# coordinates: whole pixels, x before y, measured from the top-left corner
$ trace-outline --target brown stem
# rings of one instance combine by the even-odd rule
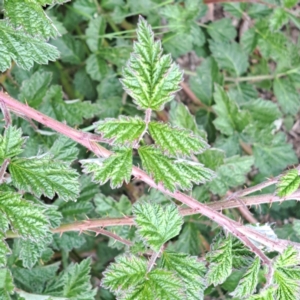
[[[5,180],[5,176],[6,170],[9,164],[10,160],[11,159],[5,159],[3,163],[0,168],[0,184],[2,184]]]
[[[96,235],[100,235],[98,234],[104,235],[108,237],[112,238],[119,242],[128,246],[132,246],[132,242],[121,237],[114,233],[104,229],[100,228],[94,228],[89,230],[92,231],[96,233]]]

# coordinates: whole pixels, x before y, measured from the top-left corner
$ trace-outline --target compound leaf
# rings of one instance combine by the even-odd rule
[[[260,260],[257,256],[251,265],[243,276],[241,280],[240,280],[236,289],[231,294],[232,296],[237,298],[240,299],[248,296],[252,294],[255,290],[256,286],[258,282],[258,274],[260,267]]]
[[[294,169],[295,170],[291,170],[286,174],[280,178],[280,180],[277,185],[278,190],[277,191],[278,196],[283,197],[291,194],[297,190],[300,184],[300,178],[298,172],[298,170]]]
[[[182,224],[183,220],[178,211],[177,207],[174,205],[168,205],[164,207],[158,204],[152,203],[136,203],[133,208],[133,212],[135,216],[135,221],[138,227],[138,231],[141,237],[146,240],[148,245],[155,251],[158,252],[163,244],[172,238],[178,235],[181,229]]]
[[[76,200],[79,193],[79,188],[78,173],[70,167],[62,162],[54,160],[46,156],[38,156],[40,157],[22,158],[14,159],[9,166],[9,170],[14,184],[18,189],[30,192],[39,197],[42,195],[52,199],[57,194],[62,199],[66,201],[71,200]]]
[[[207,144],[201,137],[191,134],[191,132],[185,129],[181,129],[172,127],[167,124],[160,123],[156,122],[149,122],[149,131],[156,144],[164,151],[166,151],[172,155],[176,155],[177,153],[185,155],[189,155],[193,153],[200,153],[209,146]]]
[[[140,17],[137,30],[138,40],[134,45],[134,51],[129,60],[127,65],[124,69],[122,83],[126,91],[135,101],[140,108],[147,109],[160,110],[164,104],[172,100],[173,98],[173,94],[179,90],[179,84],[182,79],[182,73],[176,65],[171,63],[171,55],[162,55],[161,45],[160,41],[154,41],[154,35],[150,27],[144,19]]]
[[[106,139],[111,139],[112,143],[124,145],[129,143],[131,144],[140,138],[146,127],[145,122],[141,118],[135,117],[130,117],[120,116],[119,119],[108,119],[97,123],[96,131],[101,134]]]
[[[99,160],[100,159],[94,160],[82,160],[81,163],[83,164],[85,173],[94,173],[93,178],[94,181],[101,184],[101,185],[105,183],[109,180],[111,180],[111,187],[113,188],[120,187],[124,180],[127,184],[130,180],[132,169],[132,149],[128,148],[125,148],[116,152],[108,158],[103,161]]]

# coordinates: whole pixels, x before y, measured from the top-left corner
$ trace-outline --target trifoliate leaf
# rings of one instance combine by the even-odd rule
[[[129,117],[121,116],[117,119],[109,119],[96,123],[97,126],[96,129],[97,132],[102,134],[103,138],[108,139],[113,143],[123,145],[127,144],[131,144],[139,139],[144,131],[146,127],[145,123],[141,118],[135,117]]]
[[[162,253],[161,260],[162,258],[161,266],[166,269],[170,271],[175,271],[176,273],[184,283],[184,289],[187,295],[186,299],[191,300],[199,300],[203,299],[204,295],[204,291],[206,287],[206,282],[205,278],[206,268],[202,262],[198,262],[196,257],[192,257],[187,255],[188,254],[173,252],[165,251]]]
[[[162,183],[165,187],[171,191],[173,191],[178,187],[184,189],[192,189],[192,182],[198,183],[207,181],[211,179],[213,174],[211,170],[204,168],[200,163],[192,162],[184,160],[175,160],[167,157],[159,150],[151,146],[143,146],[138,149],[138,152],[141,158],[143,167],[150,175],[152,175],[156,183]]]
[[[14,287],[13,280],[10,270],[6,268],[2,268],[1,270],[0,268],[0,298],[4,300],[9,300],[11,299],[10,295],[13,294]]]
[[[255,290],[256,286],[258,282],[258,274],[260,267],[260,260],[257,256],[251,265],[243,276],[241,280],[240,280],[236,289],[231,294],[232,296],[237,298],[240,299],[251,295]]]
[[[229,275],[231,274],[232,270],[232,237],[230,236],[225,239],[219,240],[212,246],[212,250],[205,256],[210,263],[209,270],[207,274],[207,280],[209,285],[212,284],[215,286],[224,282]]]
[[[147,271],[147,262],[145,259],[137,257],[132,255],[128,256],[127,255],[123,255],[116,258],[114,263],[110,264],[104,273],[104,277],[102,281],[102,286],[113,291],[125,291],[129,290],[133,286],[135,286],[144,281]]]
[[[58,34],[58,32],[51,20],[46,14],[40,5],[32,2],[26,1],[13,0],[4,1],[4,9],[5,15],[9,20],[9,24],[13,26],[16,30],[21,28],[27,33],[32,36],[40,36],[46,39],[50,37],[55,38]]]
[[[277,185],[278,191],[277,189],[277,193],[279,197],[283,197],[291,194],[297,190],[300,184],[300,177],[298,173],[298,170],[294,169],[292,171],[291,169],[288,173],[281,177]]]
[[[13,59],[17,65],[24,69],[29,69],[33,66],[34,62],[41,64],[46,64],[50,61],[54,61],[59,57],[59,53],[57,49],[51,45],[46,43],[40,39],[34,38],[14,29],[11,28],[3,22],[0,22],[0,47],[1,51],[0,54],[1,58],[0,65],[0,71],[3,72],[11,66],[11,60]]]
[[[210,49],[214,58],[215,58],[219,66],[219,68],[227,70],[238,76],[242,75],[248,68],[248,57],[244,51],[240,46],[240,45],[235,42],[230,42],[210,41]]]
[[[51,158],[44,156],[39,157],[23,158],[15,159],[10,163],[9,168],[13,183],[18,189],[30,192],[39,197],[42,195],[52,199],[57,194],[62,199],[66,201],[71,200],[76,200],[79,193],[79,186],[78,175],[76,171],[62,162],[53,160]]]
[[[182,281],[176,276],[172,272],[162,269],[155,269],[147,274],[147,278],[143,282],[132,289],[121,295],[120,300],[137,300],[154,299],[175,300],[179,300],[186,299],[186,296],[182,288]]]
[[[111,180],[111,187],[113,188],[120,187],[123,183],[124,180],[127,184],[130,180],[132,169],[132,149],[128,148],[125,148],[116,152],[108,158],[104,160],[100,161],[99,159],[95,160],[82,160],[81,162],[84,168],[84,173],[93,173],[93,180],[98,183],[103,184],[109,180]]]
[[[44,213],[43,208],[21,198],[21,195],[17,193],[7,192],[0,192],[0,209],[2,218],[1,225],[1,231],[6,231],[9,225],[20,235],[25,238],[29,238],[35,241],[38,241],[46,236],[48,231],[49,223]]]
[[[207,31],[213,40],[218,41],[227,41],[234,40],[236,36],[237,33],[235,28],[232,24],[232,20],[228,18],[222,18],[222,19],[214,21],[207,26]]]
[[[154,42],[154,35],[150,27],[144,19],[140,17],[137,30],[138,42],[134,44],[134,51],[129,60],[127,65],[123,71],[123,79],[121,80],[126,91],[135,101],[140,108],[158,110],[162,109],[163,105],[173,99],[173,94],[179,90],[179,84],[182,79],[182,74],[176,65],[171,63],[171,55],[162,55],[161,43],[158,41]]]
[[[66,121],[69,126],[78,125],[82,123],[84,118],[91,118],[95,113],[95,106],[88,101],[73,100],[67,101],[63,101],[63,92],[61,86],[52,85],[48,90],[46,95],[43,100],[43,104],[39,110],[49,116],[59,121]]]
[[[22,132],[21,130],[11,126],[9,126],[5,131],[3,137],[1,134],[0,137],[0,165],[2,164],[5,159],[14,157],[15,156],[16,156],[23,152],[22,147],[23,145],[25,140],[22,136]]]
[[[201,153],[204,149],[208,147],[207,143],[200,137],[196,136],[192,134],[188,130],[177,128],[172,127],[167,124],[160,123],[156,122],[149,122],[149,132],[151,136],[154,140],[156,145],[162,150],[167,152],[172,155],[176,155],[177,153],[185,155],[189,155],[193,153]]]
[[[154,251],[158,252],[163,244],[172,238],[178,235],[181,229],[182,223],[183,225],[183,220],[178,211],[178,208],[174,205],[168,205],[164,207],[158,204],[152,203],[141,203],[139,202],[134,205],[133,210],[135,217],[135,221],[138,227],[138,231],[140,235]]]
[[[215,89],[214,98],[216,103],[213,107],[218,117],[213,122],[217,129],[222,133],[226,135],[232,135],[236,131],[241,133],[249,122],[250,118],[247,112],[239,110],[239,109],[236,103],[230,99],[228,95],[221,86],[215,84]]]
[[[274,11],[272,15],[270,17],[269,22],[270,28],[272,31],[276,31],[281,29],[281,27],[285,25],[289,20],[288,15],[284,9],[282,8],[276,8],[278,9],[274,9]]]

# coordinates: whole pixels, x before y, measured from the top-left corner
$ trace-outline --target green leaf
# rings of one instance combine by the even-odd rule
[[[102,281],[102,286],[113,291],[126,291],[142,282],[143,282],[147,273],[147,262],[145,259],[137,257],[132,255],[128,256],[123,254],[122,256],[118,256],[115,260],[115,262],[110,264],[104,273],[104,277]]]
[[[98,81],[102,81],[105,77],[107,74],[109,70],[107,63],[100,55],[96,54],[93,54],[89,56],[86,62],[86,72],[90,75],[92,79]]]
[[[299,96],[297,90],[294,85],[292,80],[289,78],[276,78],[274,81],[274,93],[283,111],[288,114],[296,115],[299,110],[300,102]]]
[[[0,298],[4,300],[9,300],[11,299],[10,295],[13,294],[14,290],[13,278],[9,269],[0,269]]]
[[[93,178],[94,182],[100,183],[101,185],[105,183],[109,180],[111,181],[111,187],[113,188],[120,187],[123,183],[124,180],[127,184],[130,181],[132,169],[132,148],[125,148],[114,153],[108,158],[104,160],[97,159],[95,160],[80,160],[84,168],[84,173],[94,173]]]
[[[207,26],[207,31],[208,33],[214,41],[221,42],[219,41],[224,42],[235,39],[237,33],[235,28],[232,24],[232,20],[228,18],[222,18],[222,19],[215,21],[211,23]]]
[[[46,95],[43,99],[43,104],[40,109],[40,111],[53,118],[59,121],[66,121],[69,126],[73,126],[78,125],[83,123],[83,118],[91,118],[95,113],[95,106],[88,101],[73,100],[65,101],[63,99],[63,95],[62,86],[52,85],[48,90]]]
[[[207,274],[207,280],[209,285],[212,284],[215,286],[224,282],[229,275],[231,274],[232,270],[232,237],[230,236],[225,239],[219,240],[213,244],[211,251],[205,256],[210,263],[209,270]]]
[[[222,87],[218,85],[215,85],[215,89],[214,98],[216,103],[213,107],[217,115],[217,117],[213,122],[217,129],[222,133],[226,135],[232,135],[235,131],[242,132],[249,122],[249,116],[247,112],[239,110],[239,109],[235,102],[232,101]]]
[[[101,47],[103,38],[99,37],[100,36],[104,34],[105,34],[106,27],[106,23],[105,18],[101,16],[97,16],[97,18],[93,19],[90,20],[87,28],[85,32],[86,38],[86,42],[92,52],[94,52],[98,51]]]
[[[167,157],[159,150],[151,146],[144,146],[137,149],[142,161],[143,167],[149,174],[153,176],[156,183],[162,183],[165,187],[171,191],[175,191],[177,187],[184,189],[192,189],[192,182],[199,183],[203,183],[211,179],[213,175],[212,171],[203,167],[203,165],[198,163],[184,160],[174,160]]]
[[[9,126],[5,131],[3,137],[1,134],[0,137],[0,165],[2,164],[5,159],[14,157],[15,156],[16,156],[23,152],[22,147],[23,145],[25,140],[22,136],[22,132],[21,130],[11,126]]]
[[[150,27],[144,19],[140,17],[137,30],[138,42],[134,44],[134,51],[130,58],[126,67],[123,71],[123,76],[122,83],[126,91],[135,101],[137,105],[143,109],[161,110],[164,104],[172,100],[173,98],[173,94],[179,90],[179,84],[182,79],[182,74],[176,65],[171,63],[171,59],[170,55],[162,55],[161,43],[158,41],[154,42],[154,35]]]
[[[203,263],[198,261],[196,257],[192,257],[187,255],[188,254],[164,251],[161,257],[162,261],[161,263],[162,267],[170,271],[175,271],[176,273],[184,283],[184,289],[187,295],[186,299],[191,300],[196,300],[203,299],[204,295],[204,291],[206,287],[206,283],[205,278],[206,269]]]
[[[17,30],[23,29],[27,33],[32,36],[40,36],[46,39],[50,37],[55,38],[58,34],[58,32],[51,20],[46,14],[40,5],[32,2],[26,1],[12,0],[4,1],[4,9],[5,15],[9,20],[9,24],[13,26]]]
[[[7,254],[10,254],[11,252],[10,248],[9,247],[5,241],[4,239],[5,237],[4,233],[0,232],[0,267],[4,267],[6,265],[7,259]]]
[[[213,170],[215,170],[220,166],[224,164],[225,152],[219,149],[211,148],[201,153],[203,154],[198,155],[198,159],[207,167]]]
[[[71,200],[76,200],[79,193],[79,188],[78,175],[76,171],[60,161],[57,161],[45,156],[40,156],[38,157],[24,158],[14,159],[9,166],[9,170],[14,184],[18,189],[32,193],[38,197],[42,195],[52,199],[57,194],[62,199],[66,201]]]
[[[248,68],[248,57],[239,44],[235,42],[230,42],[210,41],[210,49],[214,58],[215,58],[219,66],[219,68],[227,70],[231,72],[237,76],[239,76],[246,72]]]
[[[297,4],[297,0],[283,0],[284,7],[289,8],[291,8]]]
[[[275,300],[274,295],[274,291],[278,288],[274,286],[271,286],[270,288],[260,291],[260,294],[258,295],[254,295],[250,296],[247,300]]]
[[[56,60],[59,56],[58,50],[54,47],[37,38],[32,37],[25,34],[9,27],[4,22],[0,22],[0,54],[1,58],[0,65],[0,71],[3,72],[11,66],[11,60],[13,59],[17,65],[24,69],[29,69],[33,66],[34,62],[41,64],[46,64],[50,61]]]
[[[113,144],[120,144],[122,145],[131,144],[139,139],[144,132],[146,128],[146,124],[141,118],[135,117],[129,117],[121,116],[117,119],[107,119],[103,121],[100,121],[97,123],[96,132],[101,133],[103,138],[108,139]]]
[[[190,156],[193,153],[199,153],[203,151],[208,146],[204,140],[200,137],[192,134],[189,130],[177,128],[172,127],[167,124],[156,122],[149,122],[149,132],[151,136],[154,140],[156,145],[162,150],[167,152],[172,155],[176,155],[177,153]]]
[[[293,170],[288,171],[288,173],[281,177],[277,185],[277,193],[279,197],[283,197],[291,194],[297,190],[300,184],[300,177],[297,169],[293,169]]]
[[[279,8],[275,9],[272,15],[269,20],[270,29],[273,31],[276,31],[281,29],[289,20],[288,15],[284,9],[282,8]]]
[[[20,235],[25,238],[29,238],[35,241],[39,241],[46,236],[47,236],[48,232],[49,223],[45,215],[42,207],[34,204],[22,198],[20,194],[9,192],[0,192],[0,210],[2,215],[1,226],[1,230],[6,231],[9,225]]]
[[[237,297],[238,299],[246,297],[251,295],[255,290],[256,286],[258,282],[258,274],[260,267],[260,259],[256,256],[253,263],[248,269],[239,282],[237,288],[231,294],[233,297]]]
[[[172,238],[178,235],[181,229],[182,223],[183,225],[183,220],[178,211],[178,208],[174,205],[168,205],[163,208],[160,204],[148,203],[141,203],[137,202],[133,207],[133,212],[135,216],[135,221],[138,227],[138,233],[147,243],[154,251],[158,252],[163,244]]]

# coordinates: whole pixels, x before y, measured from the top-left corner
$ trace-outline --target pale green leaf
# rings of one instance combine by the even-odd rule
[[[122,83],[127,93],[134,99],[138,106],[144,109],[149,109],[158,110],[162,109],[163,105],[173,99],[173,94],[179,90],[179,84],[182,79],[182,73],[175,64],[172,64],[170,55],[162,55],[161,43],[158,41],[154,42],[154,36],[151,28],[144,19],[140,17],[137,30],[138,42],[134,44],[134,51],[130,58],[126,67],[123,71],[123,76]]]
[[[46,39],[50,37],[55,38],[58,34],[58,32],[51,20],[40,5],[30,1],[6,0],[4,3],[4,8],[5,16],[8,18],[9,24],[13,26],[16,30],[21,28],[27,33],[32,36],[40,36]]]
[[[11,60],[15,61],[17,65],[24,69],[29,69],[33,66],[34,62],[41,64],[46,64],[50,61],[54,61],[59,57],[59,53],[57,49],[51,45],[46,43],[39,39],[29,36],[28,36],[21,32],[11,28],[2,21],[0,21],[0,54],[1,58],[0,65],[0,71],[3,72],[11,66]]]
[[[207,280],[209,285],[212,284],[215,286],[224,282],[229,275],[231,274],[232,270],[232,237],[230,236],[225,239],[219,240],[213,245],[211,251],[205,256],[210,263],[209,270],[207,274]]]
[[[294,169],[289,171],[288,172],[288,173],[282,176],[279,181],[277,185],[277,193],[279,197],[283,197],[291,194],[297,190],[300,184],[300,177],[298,173],[298,170]]]
[[[274,295],[274,291],[275,291],[277,287],[273,286],[272,286],[267,289],[260,291],[259,295],[253,295],[246,299],[249,300],[275,300]]]
[[[112,144],[120,144],[122,145],[131,144],[139,139],[144,132],[146,125],[144,121],[140,118],[136,117],[129,117],[121,116],[117,119],[107,119],[103,121],[99,121],[96,125],[96,132],[101,133],[102,137],[109,140]]]
[[[79,193],[78,173],[72,168],[61,162],[53,160],[51,158],[44,156],[39,157],[23,158],[12,160],[9,166],[9,170],[14,184],[18,189],[33,193],[34,194],[39,197],[42,195],[52,199],[57,194],[62,199],[66,201],[71,200],[76,200]]]
[[[11,299],[10,295],[13,294],[14,290],[13,278],[12,277],[10,270],[5,268],[6,269],[2,268],[1,270],[0,268],[0,298],[4,300],[9,300]]]
[[[296,266],[300,263],[300,259],[299,254],[297,250],[291,246],[289,246],[282,254],[278,256],[276,260],[275,267],[280,268],[292,267]]]
[[[199,153],[203,151],[203,150],[209,146],[207,144],[201,137],[191,134],[191,132],[185,129],[177,128],[172,127],[167,124],[160,123],[156,122],[149,122],[149,132],[151,136],[154,140],[156,145],[162,150],[167,152],[172,155],[176,155],[177,153],[190,156],[193,153]]]
[[[260,267],[260,260],[257,256],[252,263],[252,264],[247,270],[240,281],[239,282],[237,288],[231,294],[233,297],[242,298],[246,297],[252,294],[255,290],[256,286],[258,282],[258,274]]]
[[[154,251],[158,252],[163,244],[172,238],[178,235],[181,229],[182,223],[183,225],[183,220],[178,211],[178,209],[175,205],[171,204],[163,207],[159,204],[151,203],[143,203],[137,202],[133,207],[133,212],[135,216],[135,221],[138,227],[138,233],[147,243]]]
[[[175,191],[177,187],[184,189],[192,189],[192,182],[199,183],[203,183],[211,179],[213,175],[211,170],[204,168],[200,163],[192,162],[184,160],[175,160],[167,157],[159,150],[151,146],[143,146],[138,149],[138,152],[141,158],[143,167],[150,175],[152,175],[156,183],[162,183],[165,187],[171,191]]]
[[[232,24],[232,20],[228,18],[222,18],[222,19],[214,21],[207,26],[207,31],[213,40],[220,42],[221,41],[225,41],[234,40],[237,34],[236,29]]]
[[[99,37],[105,33],[106,26],[106,22],[104,17],[100,16],[97,16],[97,18],[91,19],[85,32],[86,38],[86,42],[91,51],[94,52],[98,51],[101,47],[102,41],[103,38]]]
[[[0,137],[0,164],[2,164],[5,159],[14,157],[15,156],[16,156],[23,152],[22,147],[25,141],[22,137],[22,133],[21,129],[20,129],[10,126],[6,128],[6,129],[3,136],[1,134]]]
[[[238,76],[242,75],[248,68],[248,58],[246,54],[239,44],[232,42],[210,41],[210,49],[214,58],[215,58],[219,66],[219,68],[227,70]]]
[[[271,16],[269,20],[270,29],[273,31],[276,31],[281,29],[281,27],[285,25],[289,20],[288,16],[286,12],[283,8],[276,8]]]
[[[123,183],[124,180],[127,184],[130,181],[132,169],[132,149],[128,148],[124,148],[124,149],[114,153],[110,157],[106,159],[101,161],[100,159],[92,160],[82,160],[81,162],[84,168],[84,173],[94,173],[93,178],[94,182],[100,183],[101,185],[110,180],[112,188],[120,187]]]
[[[125,291],[129,290],[133,286],[137,285],[144,281],[147,271],[147,262],[144,258],[140,258],[132,255],[129,256],[123,255],[116,258],[114,263],[110,264],[104,273],[104,277],[102,281],[102,286],[113,291],[117,291],[121,290]]]
[[[196,257],[192,257],[187,255],[188,254],[164,251],[161,257],[162,261],[161,263],[162,267],[173,272],[174,270],[184,283],[184,289],[187,295],[186,299],[191,300],[198,300],[203,299],[204,295],[204,291],[206,287],[206,282],[205,278],[206,269],[203,263],[198,261]]]

